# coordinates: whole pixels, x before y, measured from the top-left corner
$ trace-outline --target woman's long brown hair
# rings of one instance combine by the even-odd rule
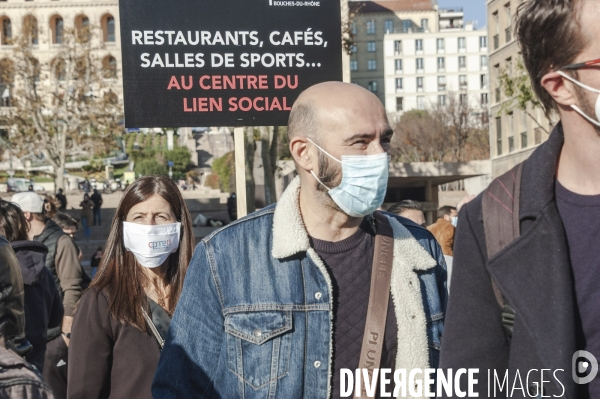
[[[194,238],[191,217],[179,189],[171,179],[160,176],[146,176],[137,180],[126,189],[111,223],[109,236],[104,253],[98,268],[98,273],[89,287],[98,294],[103,291],[107,295],[109,302],[109,309],[113,317],[142,331],[147,329],[142,309],[148,309],[148,302],[144,287],[148,282],[143,267],[136,260],[133,254],[125,249],[123,237],[123,223],[132,207],[157,194],[170,204],[175,215],[182,227],[180,243],[178,250],[169,256],[166,274],[166,282],[169,286],[168,295],[169,300],[167,310],[171,315],[174,311],[182,291],[185,274],[194,249]]]

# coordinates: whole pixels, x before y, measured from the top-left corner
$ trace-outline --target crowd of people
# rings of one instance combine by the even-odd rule
[[[530,0],[521,4],[515,25],[525,64],[543,108],[561,117],[546,143],[538,147],[529,159],[497,179],[476,198],[468,197],[455,207],[440,207],[437,220],[428,226],[418,202],[407,200],[381,211],[386,193],[392,132],[384,107],[374,94],[356,85],[330,81],[309,87],[295,100],[288,122],[289,147],[298,175],[288,186],[277,203],[221,227],[194,246],[193,224],[207,224],[202,217],[193,222],[177,185],[167,177],[147,176],[134,181],[125,191],[110,223],[108,239],[91,257],[96,271],[92,281],[81,267],[81,254],[72,237],[80,221],[56,211],[66,209],[66,197],[44,199],[32,192],[15,194],[10,201],[0,201],[0,283],[6,295],[0,296],[0,366],[11,360],[23,377],[9,388],[38,392],[36,397],[77,398],[346,398],[344,370],[366,369],[399,370],[414,377],[413,370],[466,371],[438,388],[438,397],[491,396],[490,371],[499,379],[493,397],[537,397],[600,398],[600,379],[584,377],[579,357],[600,358],[600,326],[598,316],[600,265],[600,115],[597,108],[600,83],[597,64],[600,5],[590,0]],[[395,378],[379,378],[376,397],[388,397],[398,387],[406,397],[426,397],[430,388],[426,378],[408,387]],[[81,202],[88,208],[81,222],[88,227],[96,204],[93,196]],[[356,381],[356,398],[370,384]],[[234,197],[227,204],[231,215],[236,213]],[[479,370],[474,384],[466,370]],[[452,294],[447,288],[452,263]]]

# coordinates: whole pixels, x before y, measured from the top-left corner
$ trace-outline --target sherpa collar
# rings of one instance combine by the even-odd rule
[[[296,177],[289,185],[282,195],[275,208],[273,223],[273,237],[272,256],[277,259],[281,259],[293,256],[299,253],[308,251],[310,247],[309,238],[301,215],[299,202],[300,184],[300,178]],[[435,267],[437,263],[414,238],[406,228],[394,218],[387,217],[393,229],[395,241],[395,256],[402,258],[402,267],[414,270],[425,270]]]

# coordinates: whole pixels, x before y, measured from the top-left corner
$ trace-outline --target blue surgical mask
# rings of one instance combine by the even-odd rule
[[[342,164],[342,182],[336,187],[330,189],[322,183],[311,169],[311,173],[319,183],[328,189],[328,193],[333,200],[343,212],[352,217],[362,217],[372,213],[382,205],[386,194],[388,179],[388,175],[389,157],[387,153],[372,155],[342,156],[341,161],[335,158],[313,142],[311,139],[307,139],[312,143],[321,151],[336,161]]]
[[[457,227],[458,221],[458,217],[454,216],[456,217],[451,217],[451,224],[455,227]]]

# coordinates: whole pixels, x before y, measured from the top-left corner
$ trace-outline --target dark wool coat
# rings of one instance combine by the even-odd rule
[[[441,353],[441,369],[479,368],[477,390],[481,397],[507,397],[506,392],[501,394],[497,386],[488,393],[488,370],[497,370],[501,382],[508,368],[508,386],[511,391],[516,379],[516,387],[520,388],[517,372],[520,376],[524,390],[517,389],[512,392],[512,397],[527,397],[527,390],[534,395],[542,379],[541,369],[551,369],[543,374],[544,394],[557,397],[576,398],[577,389],[572,377],[572,358],[576,350],[576,303],[566,234],[555,201],[555,175],[564,138],[560,123],[553,131],[548,141],[539,147],[525,163],[522,178],[520,202],[521,237],[488,260],[482,214],[482,194],[461,210],[455,243],[452,282],[452,292],[450,296]],[[511,343],[504,335],[500,308],[494,297],[491,279],[495,281],[509,304],[515,309],[516,317]]]

